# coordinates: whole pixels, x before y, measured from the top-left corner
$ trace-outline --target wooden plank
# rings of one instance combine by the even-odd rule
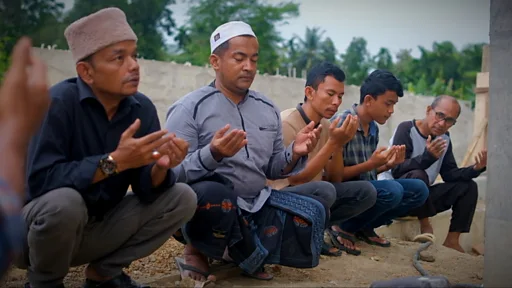
[[[488,120],[486,119],[481,119],[482,123],[481,124],[480,129],[477,130],[477,136],[473,138],[473,140],[468,148],[468,150],[462,162],[461,167],[466,167],[469,163],[474,157],[475,153],[479,153],[481,149],[476,150],[478,149],[477,148],[481,142],[481,139],[487,140],[483,138],[487,136],[486,132],[488,124]]]
[[[467,151],[462,163],[462,167],[467,166],[469,162],[473,160],[476,154],[487,147],[487,126],[489,99],[488,101],[489,81],[490,49],[488,44],[483,47],[482,55],[481,72],[477,74],[475,93],[476,93],[475,102],[473,132],[473,139]]]
[[[481,73],[477,73],[476,82],[476,87],[477,89],[482,88],[489,88],[489,72],[479,72]]]

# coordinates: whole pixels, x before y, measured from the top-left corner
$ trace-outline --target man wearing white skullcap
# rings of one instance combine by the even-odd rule
[[[50,89],[51,105],[44,121],[32,142],[29,150],[27,176],[29,201],[22,210],[28,229],[28,245],[22,259],[16,259],[16,266],[28,270],[28,282],[25,287],[63,287],[63,280],[71,266],[87,264],[85,287],[144,287],[134,282],[122,269],[129,266],[132,261],[148,256],[162,245],[185,223],[193,216],[196,205],[196,195],[187,184],[176,183],[176,176],[170,168],[179,164],[184,158],[188,149],[188,143],[161,129],[155,107],[148,97],[137,91],[140,77],[137,59],[137,38],[128,23],[125,14],[119,8],[107,8],[78,20],[66,28],[65,35],[75,62],[78,76],[58,83]],[[126,193],[130,185],[134,193]]]
[[[308,154],[315,146],[321,127],[315,128],[313,123],[297,133],[297,137],[288,147],[284,147],[279,110],[271,100],[262,94],[249,89],[256,75],[259,52],[258,40],[250,26],[239,20],[220,25],[210,36],[211,50],[210,63],[215,71],[215,80],[210,84],[186,95],[170,107],[167,116],[166,128],[189,143],[189,153],[183,162],[173,169],[179,181],[188,183],[197,194],[198,204],[194,218],[181,229],[183,237],[174,236],[185,245],[184,259],[176,258],[182,277],[190,277],[197,281],[214,280],[214,276],[210,274],[206,257],[233,262],[244,270],[244,275],[263,280],[270,280],[273,276],[263,270],[264,264],[278,264],[295,267],[313,267],[317,265],[323,240],[323,231],[328,212],[324,199],[312,195],[335,193],[333,185],[322,181],[289,187],[277,192],[266,185],[266,179],[278,179],[294,175],[303,169]]]

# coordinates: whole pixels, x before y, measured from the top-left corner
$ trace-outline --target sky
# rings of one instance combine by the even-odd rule
[[[368,43],[368,49],[371,54],[376,54],[381,47],[387,47],[394,56],[400,49],[412,49],[412,55],[416,57],[420,55],[417,47],[421,46],[430,49],[434,41],[452,41],[458,49],[469,43],[489,43],[489,10],[490,0],[352,0],[295,0],[300,6],[300,15],[277,28],[283,38],[288,39],[296,35],[303,37],[306,27],[319,27],[325,31],[323,35],[332,39],[339,53],[344,52],[353,37],[364,37]],[[178,25],[183,25],[187,19],[188,0],[176,0],[177,4],[171,5],[174,18]],[[68,10],[71,6],[74,0],[60,0],[65,3]],[[279,3],[281,0],[267,0],[266,3]],[[173,39],[166,39],[171,44]]]

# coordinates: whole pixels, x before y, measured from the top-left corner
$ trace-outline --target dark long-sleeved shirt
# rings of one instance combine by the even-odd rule
[[[102,157],[114,151],[117,147],[122,134],[137,118],[141,120],[141,125],[133,138],[138,138],[159,130],[160,125],[155,106],[144,94],[137,93],[122,100],[114,117],[109,121],[105,109],[97,99],[88,85],[79,78],[73,78],[61,82],[52,87],[50,91],[52,101],[49,110],[40,129],[30,144],[27,170],[29,200],[58,188],[67,187],[77,190],[85,200],[90,215],[100,217],[121,201],[130,185],[141,201],[148,203],[154,201],[157,196],[174,184],[176,178],[170,169],[162,184],[157,188],[152,188],[151,169],[153,164],[134,169],[129,169],[92,185],[92,181]]]
[[[403,122],[398,126],[390,140],[391,145],[406,145],[406,160],[391,171],[393,178],[398,178],[410,171],[415,170],[425,170],[429,178],[430,185],[434,183],[439,173],[445,182],[466,181],[470,180],[479,176],[485,169],[478,171],[471,166],[469,167],[459,168],[454,157],[452,149],[452,145],[449,133],[439,136],[448,142],[448,147],[438,160],[426,150],[427,137],[421,134],[415,124],[415,120]]]

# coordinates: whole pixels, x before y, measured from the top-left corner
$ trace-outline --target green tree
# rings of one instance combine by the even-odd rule
[[[373,58],[373,65],[375,69],[385,69],[390,71],[393,70],[394,65],[392,56],[388,48],[380,48],[377,54]]]
[[[334,43],[331,38],[327,37],[322,43],[321,52],[322,57],[324,61],[327,61],[332,63],[336,63],[337,61],[336,57],[337,53],[338,53]]]
[[[364,38],[360,37],[356,37],[352,39],[345,53],[341,55],[341,65],[347,75],[346,84],[361,85],[364,80],[367,76],[368,72],[371,67],[371,58],[369,53],[367,49],[367,42]]]
[[[325,43],[322,39],[324,31],[317,27],[311,28],[307,27],[305,34],[304,39],[299,38],[299,36],[295,36],[295,39],[298,39],[298,57],[296,61],[292,62],[294,67],[299,71],[301,71],[305,69],[308,70],[313,66],[318,63],[326,59],[326,57],[331,58],[335,57],[332,52],[332,48],[335,51],[334,45],[330,39],[325,40],[331,43]]]
[[[59,18],[63,8],[63,4],[55,0],[9,0],[0,2],[0,80],[8,64],[8,58],[15,44],[20,37],[26,35],[31,37],[35,46],[40,45],[38,37],[40,28],[45,26],[45,23],[52,21]]]
[[[163,60],[168,56],[165,47],[164,35],[172,36],[175,23],[168,5],[175,4],[175,0],[133,0],[129,1],[123,0],[76,0],[72,9],[64,20],[66,26],[80,18],[98,11],[98,10],[109,7],[117,7],[124,11],[131,26],[138,37],[138,50],[141,57],[146,59]],[[61,40],[56,39],[59,43],[66,42]],[[58,37],[64,37],[61,33]]]
[[[396,55],[397,60],[393,68],[396,77],[400,79],[407,87],[408,83],[412,85],[420,78],[415,75],[417,71],[415,71],[415,60],[411,54],[411,49],[401,49]]]
[[[260,48],[258,53],[260,54],[258,67],[260,71],[267,73],[273,73],[280,65],[280,45],[283,41],[276,27],[281,24],[285,23],[286,20],[298,16],[298,4],[291,2],[287,2],[271,5],[259,0],[227,0],[223,1],[209,0],[192,0],[188,12],[189,19],[185,25],[180,28],[175,40],[179,43],[180,53],[172,58],[178,62],[189,62],[195,65],[203,65],[208,63],[208,57],[210,54],[210,47],[209,38],[214,29],[223,23],[234,20],[241,20],[251,25],[258,39]]]
[[[409,76],[404,80],[408,83],[415,82],[415,90],[419,90],[418,86],[423,87],[424,82],[428,86],[422,94],[432,95],[449,94],[461,99],[473,101],[474,97],[473,89],[475,85],[476,75],[480,70],[481,66],[482,52],[483,44],[471,44],[458,51],[454,45],[449,41],[433,43],[431,51],[423,47],[419,47],[421,55],[418,59],[409,60],[408,65],[403,65],[399,68],[407,67],[407,69],[396,72],[404,73]]]

